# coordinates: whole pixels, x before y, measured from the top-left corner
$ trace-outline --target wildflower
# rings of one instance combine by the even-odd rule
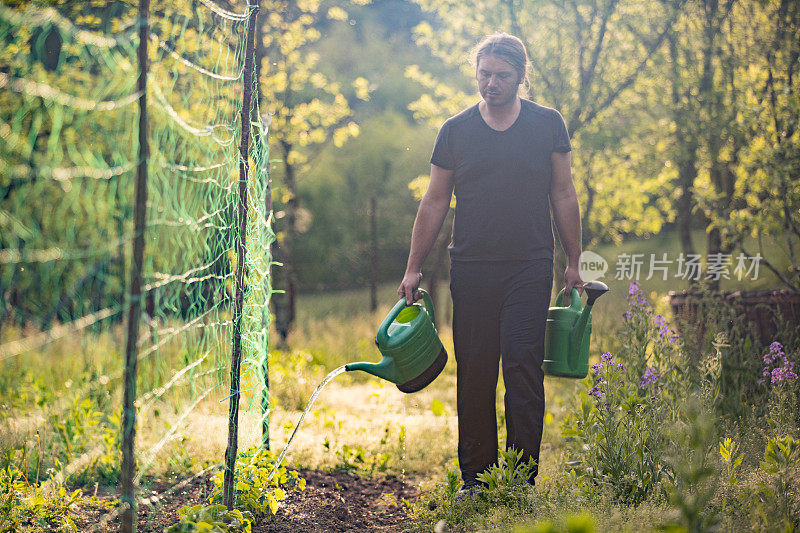
[[[661,376],[656,367],[648,367],[645,372],[640,381],[640,388],[647,388],[652,385],[657,383]]]
[[[780,342],[774,341],[769,348],[769,352],[763,355],[762,358],[764,365],[762,372],[762,378],[758,383],[764,385],[768,380],[773,385],[786,381],[796,381],[799,377],[793,370],[794,365],[787,357]]]
[[[629,287],[627,298],[629,305],[631,311],[640,311],[649,312],[650,308],[647,300],[638,282],[632,281]]]
[[[596,385],[589,389],[588,394],[599,400],[601,396],[602,392],[600,385]]]
[[[653,318],[654,324],[658,329],[658,337],[660,341],[666,337],[668,342],[672,343],[676,341],[678,337],[677,332],[673,329],[668,327],[668,323],[665,317],[657,313]]]

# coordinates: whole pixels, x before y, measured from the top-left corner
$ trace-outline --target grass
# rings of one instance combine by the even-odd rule
[[[450,326],[442,320],[438,332],[451,358],[441,376],[422,392],[405,396],[395,386],[364,373],[346,373],[335,379],[321,394],[285,459],[290,466],[357,471],[363,475],[395,475],[418,481],[426,492],[414,512],[420,528],[430,530],[448,504],[454,528],[466,531],[533,527],[541,517],[551,517],[555,527],[565,527],[569,513],[589,512],[598,530],[641,531],[661,526],[676,509],[665,500],[649,500],[637,506],[620,505],[601,490],[590,498],[579,491],[564,465],[569,455],[561,426],[585,386],[575,380],[547,378],[545,383],[547,402],[538,490],[520,499],[453,504],[443,487],[449,471],[456,471],[457,426],[455,396],[455,367]],[[60,469],[75,485],[115,484],[117,450],[100,445],[104,435],[115,434],[121,395],[121,327],[117,325],[97,334],[61,339],[40,349],[0,363],[0,452],[30,478]],[[158,480],[175,480],[222,460],[227,438],[228,346],[223,336],[205,339],[183,336],[139,362],[139,398],[174,380],[172,386],[141,403],[136,447],[145,485]],[[272,450],[281,450],[317,383],[332,369],[352,361],[376,361],[381,357],[372,340],[379,323],[397,300],[395,284],[385,284],[379,288],[380,309],[370,314],[367,289],[300,295],[297,324],[283,350],[273,349],[269,359],[273,411],[269,417]],[[593,315],[592,358],[606,351],[619,352],[623,342],[619,334],[629,281],[605,278],[612,291],[597,302]],[[240,420],[240,450],[261,441],[259,373],[245,363]],[[764,452],[762,436],[757,438],[745,426],[727,425],[725,430],[741,447],[747,473],[741,482],[751,488],[765,481],[758,469]],[[677,242],[672,235],[593,250],[609,260],[621,253],[677,253]],[[672,280],[641,280],[641,285],[657,311],[668,315],[667,292],[685,287]],[[202,346],[215,346],[195,373],[181,378],[181,370],[207,353]],[[504,441],[502,376],[497,396],[501,448]],[[443,282],[436,315],[448,317],[449,299]],[[85,465],[92,463],[111,464],[111,473],[103,477]],[[6,327],[3,331],[3,343],[25,334]],[[70,441],[56,426],[58,422],[73,424]],[[78,399],[89,398],[89,411],[81,419]],[[765,277],[742,288],[762,288],[767,282]],[[713,459],[716,470],[723,471],[719,458]]]

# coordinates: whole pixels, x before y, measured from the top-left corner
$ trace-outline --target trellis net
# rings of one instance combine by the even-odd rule
[[[1,451],[5,478],[23,479],[28,485],[111,486],[119,481],[125,325],[130,289],[135,177],[138,160],[137,52],[139,23],[134,2],[107,1],[50,6],[26,3],[0,6],[0,372]],[[184,486],[186,474],[220,469],[227,431],[237,258],[240,143],[246,36],[250,8],[244,0],[222,6],[208,0],[153,3],[150,14],[149,69],[147,93],[150,148],[141,319],[137,343],[136,456],[140,501],[158,507],[160,498],[144,490],[151,480],[173,480],[159,495]],[[267,134],[254,89],[253,106],[245,111],[252,124],[247,190],[246,255],[242,322],[241,443],[261,444],[269,320],[271,246]],[[109,509],[100,529],[120,511]]]

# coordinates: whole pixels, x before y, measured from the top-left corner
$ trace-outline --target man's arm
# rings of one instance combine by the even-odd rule
[[[398,289],[398,295],[405,298],[409,305],[415,301],[415,293],[419,286],[422,276],[421,269],[423,263],[433,246],[449,209],[453,190],[452,171],[431,164],[430,184],[421,201],[413,227],[411,245],[407,266],[403,281]]]
[[[582,245],[580,210],[571,172],[571,152],[564,153],[555,152],[551,153],[552,173],[550,196],[551,207],[560,239],[567,255],[568,264],[565,273],[565,295],[568,295],[573,287],[580,288],[583,282],[580,276],[579,264]]]

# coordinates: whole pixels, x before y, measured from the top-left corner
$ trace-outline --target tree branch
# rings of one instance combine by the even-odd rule
[[[645,57],[641,60],[632,73],[627,76],[616,88],[612,89],[603,101],[599,104],[591,108],[585,115],[581,116],[580,110],[576,110],[569,122],[569,131],[573,134],[597,116],[597,114],[609,107],[619,96],[619,95],[633,83],[644,69],[652,56],[661,45],[676,19],[677,19],[686,0],[680,0],[671,19],[665,24],[665,28],[660,32],[656,39],[647,46]]]
[[[759,246],[759,250],[760,262],[764,264],[770,270],[787,286],[792,290],[796,292],[800,292],[800,284],[796,285],[794,284],[786,277],[773,265],[763,256],[763,248],[761,240],[761,235],[759,234],[758,242]],[[737,245],[741,252],[745,254],[748,257],[755,257],[747,251],[741,241],[737,241]]]

